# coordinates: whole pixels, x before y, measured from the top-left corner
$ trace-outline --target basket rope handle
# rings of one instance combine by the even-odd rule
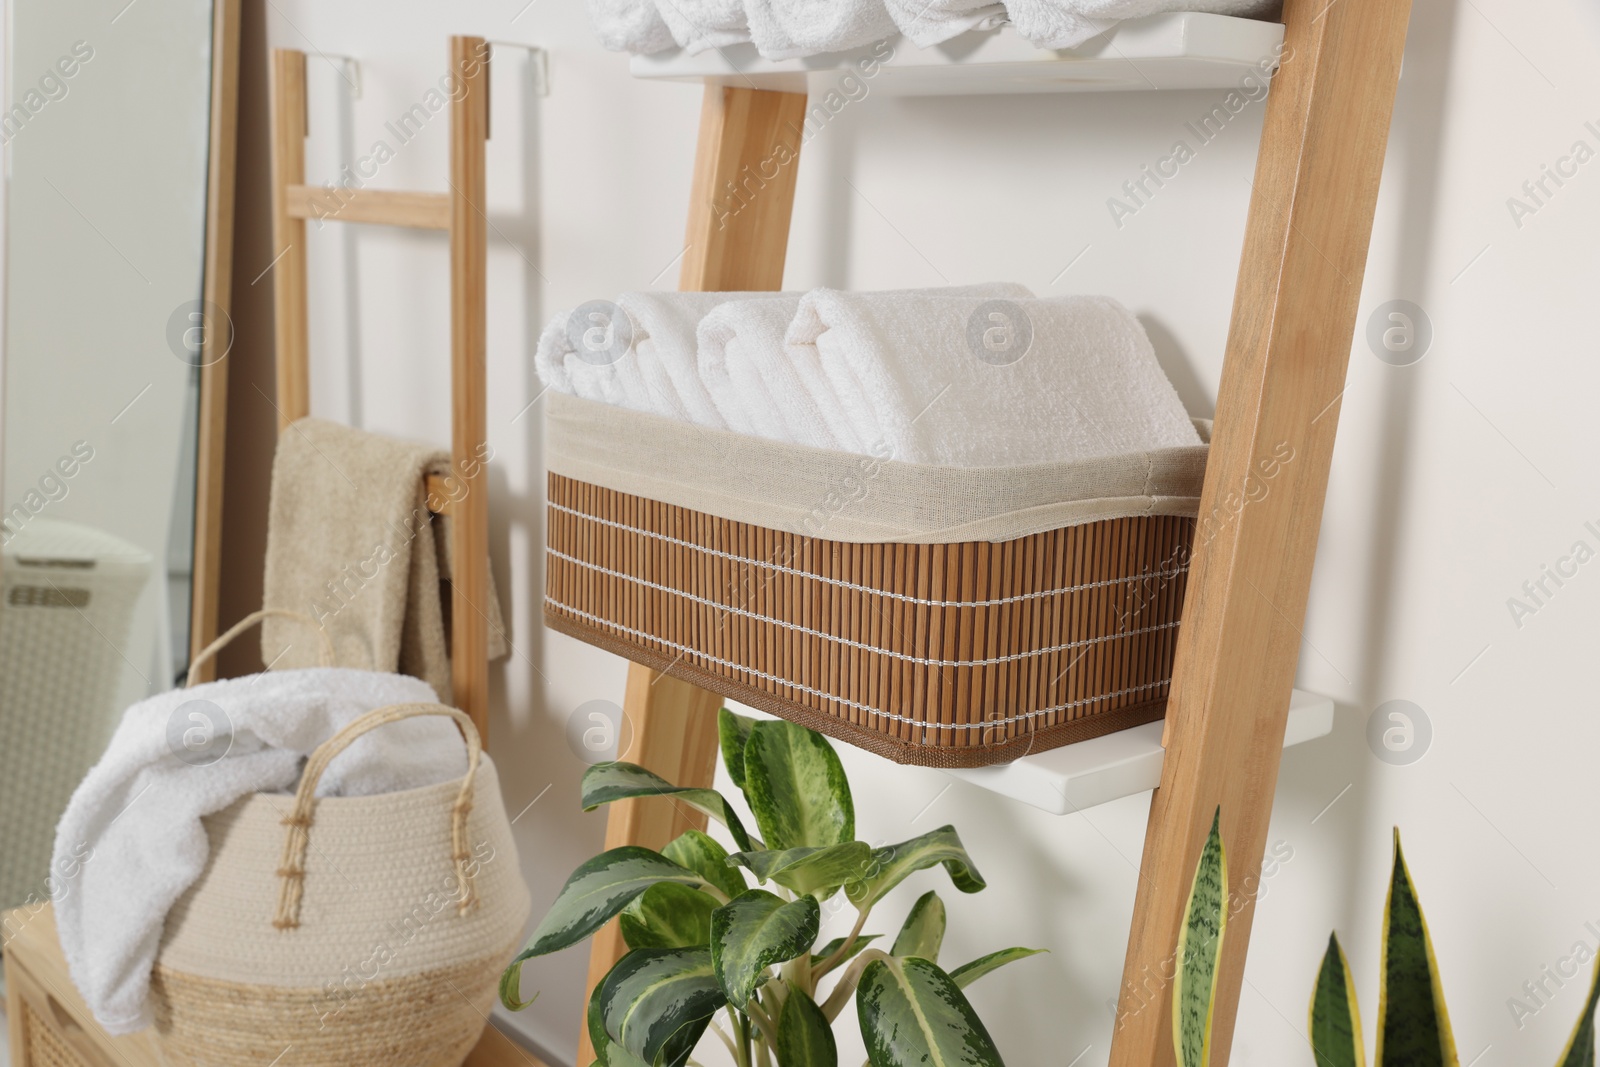
[[[334,648],[327,632],[309,616],[292,610],[273,608],[264,608],[251,613],[215,639],[193,658],[189,666],[186,687],[192,687],[198,683],[197,668],[208,661],[246,630],[270,617],[290,618],[303,623],[319,636],[320,667],[331,667],[334,662]]]
[[[452,718],[461,730],[468,748],[468,768],[452,808],[452,854],[459,898],[458,914],[465,915],[477,902],[467,847],[467,817],[472,808],[473,787],[481,756],[481,739],[471,719],[463,711],[436,703],[404,703],[375,708],[349,723],[310,754],[296,793],[291,813],[281,821],[288,829],[278,875],[281,879],[278,905],[273,925],[280,930],[298,928],[304,882],[306,853],[317,800],[315,793],[319,781],[330,762],[361,736],[374,728],[412,717],[440,715]]]

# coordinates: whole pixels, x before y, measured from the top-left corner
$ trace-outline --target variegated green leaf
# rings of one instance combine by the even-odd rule
[[[1600,999],[1600,960],[1597,960],[1584,1010],[1571,1035],[1557,1067],[1596,1067],[1596,1044],[1595,1021],[1597,1003]]]
[[[833,938],[821,948],[814,952],[811,959],[812,967],[820,964],[827,960],[837,952],[845,943],[845,937]],[[861,934],[857,939],[846,956],[841,959],[841,964],[856,956],[881,934]]]
[[[1173,1037],[1178,1067],[1209,1067],[1216,970],[1225,934],[1228,896],[1226,858],[1220,831],[1220,812],[1218,808],[1194,875],[1176,951],[1177,971],[1173,995]]]
[[[775,1051],[779,1067],[837,1067],[838,1060],[836,1044],[829,1021],[815,1002],[802,991],[790,988],[778,1017]]]
[[[817,937],[820,918],[820,906],[815,898],[806,895],[790,903],[764,890],[752,889],[713,912],[710,945],[715,974],[730,1003],[742,1008],[754,994],[767,967],[795,958],[810,949]]]
[[[798,894],[815,894],[824,899],[839,887],[863,876],[871,860],[872,849],[865,842],[852,841],[841,844],[821,847],[803,847],[779,851],[740,852],[731,856],[730,861],[750,869],[761,883],[772,880]]]
[[[667,797],[707,814],[725,825],[741,850],[749,850],[762,846],[752,842],[737,815],[722,795],[713,789],[675,786],[645,768],[626,762],[603,762],[590,767],[583,776],[581,799],[583,810],[591,811],[602,805],[625,799],[649,797]]]
[[[648,1064],[682,1064],[715,1012],[727,1002],[714,976],[709,949],[641,949],[625,954],[602,983],[599,992],[600,1011],[606,1033],[627,1052]]]
[[[757,720],[736,714],[725,707],[720,709],[718,719],[720,747],[725,766],[731,779],[738,788],[745,790],[745,747]]]
[[[769,849],[778,850],[835,845],[854,839],[854,808],[843,766],[825,737],[783,719],[754,723],[745,750],[745,793]],[[741,845],[742,851],[753,851],[749,846]]]
[[[700,875],[730,899],[745,891],[748,887],[741,873],[729,865],[729,855],[721,844],[700,830],[687,830],[661,850],[665,857]]]
[[[1380,1067],[1458,1067],[1459,1062],[1426,921],[1401,850],[1399,832],[1395,831],[1392,879],[1384,915],[1383,958],[1381,970],[1377,1061]]]
[[[1309,1033],[1317,1067],[1366,1067],[1356,992],[1347,962],[1336,936],[1331,934],[1319,973],[1310,1008]]]
[[[673,882],[664,882],[651,886],[619,914],[620,930],[630,949],[708,947],[711,916],[719,903],[703,891]]]
[[[928,891],[915,902],[893,944],[890,954],[897,957],[919,957],[936,963],[946,927],[946,911],[943,902],[934,891]]]
[[[959,987],[964,988],[1002,966],[1015,961],[1046,952],[1048,950],[1012,947],[984,955],[949,972],[952,979]]]
[[[520,1011],[531,1005],[538,997],[538,993],[524,1002],[521,998],[521,973],[525,957],[519,956],[503,972],[499,980],[498,993],[501,1002],[509,1011]]]
[[[517,961],[553,952],[577,943],[597,930],[652,885],[671,881],[694,887],[705,885],[705,879],[653,851],[639,846],[623,846],[600,854],[581,865],[569,878],[554,903],[532,935]]]
[[[872,1067],[1000,1067],[1004,1064],[992,1039],[956,983],[932,962],[915,957],[878,959],[869,963],[863,972],[856,996],[860,1028]]]
[[[603,1067],[650,1067],[619,1045],[615,1044],[605,1029],[601,1008],[601,995],[604,985],[602,980],[591,993],[586,1011],[586,1023],[589,1036],[596,1055],[596,1063]]]
[[[866,878],[846,886],[847,896],[856,907],[863,908],[875,903],[912,873],[939,864],[944,866],[956,888],[965,893],[975,893],[985,888],[986,883],[973,864],[953,827],[948,825],[907,841],[873,850]]]

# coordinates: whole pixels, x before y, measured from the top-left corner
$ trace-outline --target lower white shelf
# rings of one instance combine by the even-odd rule
[[[1054,814],[1068,814],[1158,787],[1165,753],[1161,742],[1164,723],[1156,722],[1028,756],[1005,765],[945,771],[953,777]],[[1286,747],[1324,737],[1332,731],[1335,704],[1331,698],[1296,690],[1292,694],[1285,740]]]

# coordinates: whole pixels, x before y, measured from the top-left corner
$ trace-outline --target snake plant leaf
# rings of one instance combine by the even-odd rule
[[[778,1017],[774,1050],[780,1067],[838,1067],[837,1047],[830,1022],[815,1001],[801,990],[790,988]]]
[[[647,1064],[675,1067],[685,1062],[713,1014],[727,1002],[715,978],[709,948],[686,949],[638,949],[626,954],[606,977],[599,988],[599,1009],[606,1034],[629,1054]]]
[[[837,845],[855,838],[853,798],[841,763],[828,741],[819,734],[784,720],[755,722],[745,748],[745,794],[768,848],[779,850]],[[742,851],[753,851],[750,846],[741,844]]]
[[[647,797],[667,797],[703,812],[726,826],[740,849],[749,850],[761,846],[752,842],[737,815],[721,794],[713,789],[675,786],[647,769],[628,762],[614,761],[594,764],[584,774],[581,785],[581,803],[584,811],[591,811],[602,805],[620,800]]]
[[[1355,988],[1348,964],[1336,935],[1330,934],[1329,943],[1322,962],[1310,1007],[1308,1031],[1317,1067],[1366,1067],[1362,1038],[1362,1031]]]
[[[936,963],[946,928],[946,908],[935,891],[928,891],[914,903],[896,938],[890,951],[891,955],[898,957],[919,957]]]
[[[984,955],[949,972],[951,979],[960,987],[964,989],[974,982],[1008,963],[1046,952],[1048,950],[1019,947],[1012,947]]]
[[[725,707],[719,710],[718,721],[720,746],[725,766],[731,779],[738,788],[745,790],[745,749],[752,730],[758,720],[739,715]]]
[[[1458,1067],[1459,1062],[1427,924],[1402,852],[1398,828],[1395,832],[1393,873],[1384,915],[1377,1057],[1379,1067]]]
[[[596,1055],[595,1063],[602,1067],[650,1067],[615,1043],[605,1029],[601,1008],[603,982],[596,985],[590,996],[586,1013],[586,1024],[591,1043]]]
[[[820,921],[820,905],[814,897],[805,896],[789,903],[764,890],[751,889],[715,911],[711,920],[710,949],[715,975],[728,1001],[741,1009],[754,994],[768,966],[796,958],[810,949],[817,937]]]
[[[812,894],[824,900],[841,886],[861,878],[869,868],[873,850],[865,842],[851,841],[842,844],[819,847],[803,847],[778,851],[740,852],[729,857],[729,861],[750,869],[761,883],[774,881],[799,895]]]
[[[1196,868],[1180,932],[1176,954],[1177,972],[1173,994],[1173,1037],[1178,1067],[1205,1067],[1209,1064],[1215,991],[1215,977],[1226,928],[1228,890],[1225,849],[1220,835],[1220,805]]]
[[[1557,1067],[1596,1067],[1596,1044],[1595,1021],[1597,1003],[1600,999],[1600,960],[1597,960],[1585,1008],[1571,1035]]]
[[[859,1024],[872,1067],[1003,1067],[1003,1061],[990,1035],[956,983],[933,963],[922,958],[889,958],[874,960],[864,969],[856,995]]]
[[[718,906],[718,901],[702,891],[675,882],[662,882],[650,887],[619,914],[619,924],[624,940],[631,949],[704,947],[708,945],[711,915]]]
[[[702,877],[653,851],[639,846],[623,846],[600,854],[583,863],[569,878],[551,907],[514,963],[568,947],[588,937],[650,887],[663,882],[675,882],[695,888],[706,883]]]
[[[730,899],[745,891],[748,887],[741,873],[729,865],[729,855],[720,843],[701,831],[690,829],[667,844],[661,851],[666,858],[698,874]]]
[[[811,959],[811,965],[815,967],[827,960],[845,944],[845,937],[836,937],[814,952]],[[841,964],[853,958],[881,935],[875,934],[861,934],[851,948],[849,953],[840,960]]]
[[[986,888],[986,883],[972,862],[953,826],[946,826],[901,843],[874,849],[867,876],[861,880],[846,886],[846,892],[851,902],[859,909],[872,905],[912,873],[942,863],[956,888],[963,893],[974,893]]]

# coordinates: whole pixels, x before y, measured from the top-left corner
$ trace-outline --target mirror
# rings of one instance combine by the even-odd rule
[[[5,111],[0,117],[7,174],[3,437],[0,632],[0,908],[46,899],[53,829],[76,784],[102,750],[126,705],[179,684],[193,644],[213,626],[214,566],[224,356],[231,341],[226,314],[231,201],[236,20],[224,0],[111,0],[66,4],[43,0],[10,0]]]

